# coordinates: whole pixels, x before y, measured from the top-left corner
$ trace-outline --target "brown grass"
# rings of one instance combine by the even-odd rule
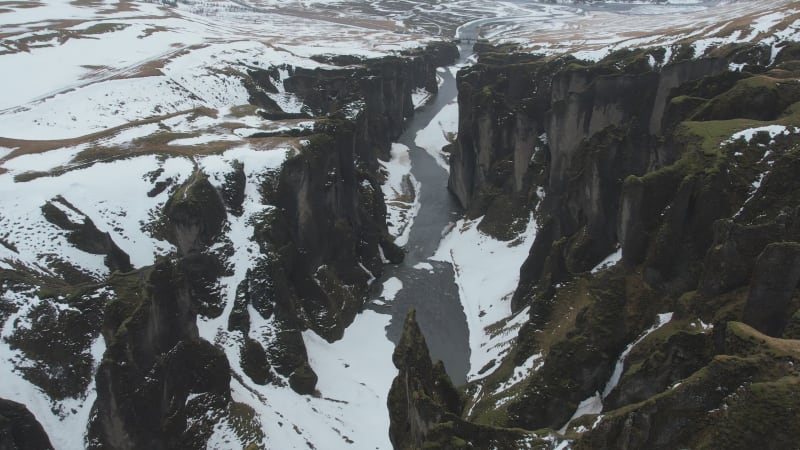
[[[592,302],[588,288],[588,282],[584,279],[577,279],[558,291],[555,298],[555,303],[551,314],[551,318],[540,332],[536,332],[536,341],[540,351],[544,354],[548,354],[552,345],[565,339],[570,331],[574,330],[577,316],[582,309],[590,305]]]
[[[21,173],[15,176],[15,182],[21,183],[34,180],[42,177],[59,176],[72,171],[86,168],[98,163],[115,161],[132,157],[151,154],[178,157],[192,157],[198,155],[207,155],[221,153],[231,148],[241,145],[242,141],[214,141],[194,146],[173,146],[148,142],[123,149],[111,147],[94,147],[78,153],[69,165],[58,167],[49,171],[32,171]],[[255,150],[268,151],[283,148],[299,146],[298,138],[271,137],[247,140]]]
[[[795,359],[800,359],[800,340],[775,338],[763,334],[750,326],[740,322],[735,322],[731,325],[738,329],[742,334],[750,336],[756,341],[760,341],[762,345],[777,351],[778,353],[792,357]]]
[[[30,1],[0,1],[0,7],[19,8],[34,8],[39,7],[44,5],[41,1],[28,0]]]
[[[313,11],[290,8],[281,8],[273,11],[278,14],[339,24],[355,26],[376,30],[395,31],[404,31],[404,29],[398,26],[395,21],[363,18],[345,18],[333,16],[331,12],[325,11]]]
[[[53,140],[29,140],[5,138],[0,137],[0,146],[16,149],[4,157],[0,159],[0,163],[4,162],[22,155],[41,153],[59,148],[76,146],[80,144],[89,143],[113,136],[116,134],[129,128],[157,122],[182,115],[191,114],[198,116],[202,115],[212,117],[216,117],[216,111],[205,108],[195,108],[190,110],[181,111],[161,116],[153,117],[132,122],[95,133],[73,138]]]

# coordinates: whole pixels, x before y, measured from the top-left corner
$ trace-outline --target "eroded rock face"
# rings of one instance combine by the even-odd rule
[[[734,449],[757,445],[756,433],[735,431],[747,420],[763,416],[793,431],[798,423],[795,413],[785,415],[780,392],[793,399],[799,376],[786,359],[795,348],[797,335],[800,300],[796,270],[797,213],[800,202],[797,191],[798,138],[793,128],[782,128],[793,115],[798,101],[793,64],[784,59],[777,67],[765,67],[761,47],[737,46],[715,52],[715,58],[694,60],[686,48],[673,49],[672,61],[659,49],[623,51],[595,64],[566,59],[546,61],[500,54],[496,48],[480,55],[480,63],[459,73],[460,94],[467,109],[462,111],[459,140],[452,157],[450,187],[473,214],[496,215],[487,222],[504,223],[490,208],[500,198],[520,198],[533,208],[539,226],[511,306],[515,309],[530,308],[507,355],[482,372],[483,378],[466,387],[469,421],[512,428],[557,430],[577,448],[713,448],[722,442]],[[766,120],[773,128],[737,139],[736,132],[762,123],[750,119]],[[591,268],[616,250],[621,261],[611,268]],[[746,61],[752,72],[729,72],[728,61]],[[779,449],[789,444],[783,434],[773,439]],[[577,410],[594,412],[573,419]]]
[[[378,157],[388,158],[390,143],[403,131],[405,120],[413,114],[412,93],[416,88],[436,92],[436,67],[452,62],[458,55],[455,44],[431,44],[428,48],[382,59],[336,58],[337,70],[309,71],[286,66],[249,70],[242,78],[253,105],[263,108],[265,116],[314,119],[317,127],[291,131],[283,138],[303,137],[282,167],[255,173],[238,161],[207,175],[199,165],[184,183],[179,175],[160,180],[162,166],[142,178],[150,183],[141,196],[169,198],[161,211],[151,210],[141,220],[142,231],[159,241],[169,241],[176,249],[149,266],[133,268],[127,255],[82,212],[58,196],[43,205],[42,213],[76,249],[105,256],[110,275],[85,272],[51,254],[43,263],[52,273],[0,268],[0,283],[11,299],[0,303],[0,318],[16,316],[15,329],[5,337],[12,350],[19,353],[18,373],[53,399],[54,414],[73,398],[84,401],[94,380],[97,392],[87,436],[89,448],[205,448],[214,433],[233,433],[243,445],[265,441],[257,410],[231,399],[231,376],[238,376],[243,385],[269,383],[307,395],[316,394],[317,375],[311,368],[302,333],[310,328],[331,341],[339,338],[363,305],[371,277],[380,275],[385,260],[399,264],[405,255],[388,234]],[[228,234],[244,211],[245,201],[259,204],[259,212],[248,218],[256,246],[244,248],[253,263],[238,286],[227,325],[230,335],[221,330],[213,344],[200,338],[196,321],[217,318],[227,311],[225,278],[239,276],[234,258],[241,249]],[[308,107],[301,113],[286,113],[266,94],[284,90],[295,93]],[[222,347],[239,354],[241,367],[232,369]],[[94,355],[104,341],[107,347],[100,362]]]
[[[411,309],[406,319],[402,336],[393,353],[393,361],[399,372],[392,384],[387,401],[390,417],[390,439],[395,449],[409,449],[432,448],[442,449],[485,448],[518,448],[529,445],[545,445],[544,441],[532,434],[519,430],[510,430],[472,423],[461,419],[463,408],[463,399],[448,377],[441,361],[434,364],[431,360],[425,340],[415,318],[415,311]]]
[[[206,175],[199,171],[194,174],[192,178],[173,194],[165,206],[164,213],[168,220],[167,237],[172,243],[176,245],[181,256],[185,256],[202,250],[209,246],[220,232],[225,221],[226,213],[224,205],[220,195],[208,180]]]
[[[377,168],[376,156],[387,161],[390,157],[389,152],[391,144],[403,131],[405,120],[413,114],[412,91],[419,87],[435,94],[438,89],[435,71],[436,67],[452,64],[458,56],[458,49],[453,43],[432,43],[425,49],[407,52],[402,55],[362,61],[357,66],[338,69],[310,69],[296,68],[284,83],[286,90],[299,96],[316,116],[333,115],[345,115],[355,119],[356,125],[354,136],[355,153],[360,165],[364,165],[374,172]]]
[[[757,259],[744,312],[745,323],[770,336],[780,336],[788,321],[790,316],[788,308],[800,281],[800,243],[792,242],[790,243],[774,243],[767,246]]]
[[[224,407],[230,400],[230,367],[222,351],[199,338],[195,321],[197,309],[189,292],[188,280],[183,277],[175,263],[165,259],[146,272],[128,274],[126,280],[117,280],[117,286],[127,285],[128,291],[118,293],[118,297],[107,306],[103,330],[108,347],[96,376],[97,398],[89,431],[89,442],[91,448],[172,448],[188,437],[184,435],[187,423],[187,399],[190,394],[205,394],[213,397],[218,408]]]
[[[395,448],[421,448],[430,429],[443,420],[446,413],[460,417],[462,405],[460,396],[449,380],[441,363],[434,365],[431,360],[425,340],[415,318],[415,312],[412,308],[406,319],[402,336],[393,353],[393,361],[399,372],[390,389],[388,403],[391,421],[390,438]]]
[[[22,404],[4,399],[0,399],[0,448],[11,450],[39,449],[46,450],[53,448],[46,433],[41,425],[30,411]]]
[[[800,422],[792,406],[799,396],[797,372],[787,360],[796,361],[797,342],[771,339],[743,324],[732,322],[719,333],[724,343],[718,351],[726,354],[714,358],[709,364],[663,394],[607,414],[597,427],[584,434],[574,445],[579,449],[623,449],[646,448],[663,449],[683,447],[748,449],[765,445],[771,448],[791,448],[793,444],[791,436],[800,429]]]

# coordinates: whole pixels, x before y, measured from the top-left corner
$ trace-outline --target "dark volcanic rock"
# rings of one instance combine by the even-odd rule
[[[568,58],[549,60],[501,53],[503,49],[484,46],[478,64],[459,72],[460,121],[458,141],[452,153],[450,187],[473,217],[484,215],[485,230],[511,231],[514,221],[494,207],[531,208],[539,226],[511,303],[514,311],[529,306],[529,317],[505,357],[465,391],[473,395],[470,420],[526,429],[562,428],[582,401],[604,391],[618,357],[628,347],[618,384],[603,400],[603,415],[573,419],[565,436],[578,448],[706,448],[759,446],[757,434],[746,432],[746,421],[763,414],[793,431],[798,425],[796,410],[787,413],[783,397],[793,400],[798,378],[792,363],[783,365],[797,350],[795,342],[769,339],[730,321],[743,321],[772,336],[798,337],[800,310],[798,254],[800,197],[798,139],[794,129],[797,97],[794,67],[787,58],[780,68],[769,68],[763,47],[733,46],[712,53],[714,58],[692,60],[689,46],[674,48],[669,62],[663,49],[624,50],[593,64]],[[733,140],[734,133],[761,124],[752,118],[790,126],[784,133],[764,132]],[[639,340],[658,313],[673,312],[671,322]],[[589,270],[617,249],[623,260],[611,268]],[[729,72],[730,61],[753,65],[753,72]],[[787,449],[788,434],[761,440]],[[522,371],[521,366],[537,355],[535,368]],[[733,348],[744,340],[760,350]],[[759,412],[746,410],[750,401]]]
[[[743,321],[769,336],[780,336],[789,318],[789,313],[787,309],[800,281],[800,244],[792,242],[790,243],[775,243],[768,245],[758,258],[756,262],[749,295],[745,307]]]
[[[164,208],[164,213],[168,220],[167,234],[170,241],[177,246],[180,254],[184,256],[192,252],[199,251],[210,245],[222,229],[226,216],[224,204],[219,194],[202,172],[197,171],[188,181],[171,196]]]
[[[105,255],[104,263],[112,272],[118,270],[124,272],[132,269],[129,256],[121,249],[115,243],[108,232],[100,232],[90,219],[64,199],[59,196],[42,206],[42,212],[45,218],[50,222],[69,232],[67,238],[69,242],[79,249],[91,254]],[[65,207],[71,209],[77,214],[83,216],[83,221],[79,224],[73,223],[68,217],[66,213],[51,202],[59,202]]]
[[[445,420],[445,415],[460,416],[462,408],[462,400],[447,376],[443,366],[440,362],[434,365],[431,360],[425,340],[415,318],[415,311],[411,309],[406,319],[402,336],[395,349],[392,359],[399,372],[393,383],[389,393],[388,404],[390,415],[390,438],[394,447],[399,449],[412,448],[422,448],[429,430],[436,424]]]
[[[673,89],[687,82],[725,71],[728,62],[720,59],[690,60],[660,67],[651,66],[647,60],[663,61],[663,50],[654,49],[618,51],[595,65],[567,57],[550,61],[530,57],[521,60],[490,51],[480,54],[479,63],[459,73],[459,136],[451,157],[450,187],[473,218],[486,214],[483,231],[504,238],[513,237],[515,224],[526,222],[528,211],[538,207],[540,223],[546,231],[537,233],[534,248],[521,271],[521,282],[513,300],[514,308],[529,302],[532,288],[544,277],[553,282],[561,280],[560,275],[544,273],[546,259],[563,261],[566,275],[590,270],[624,240],[640,239],[651,231],[631,229],[638,221],[631,209],[633,198],[621,203],[626,176],[643,174],[674,163],[682,148],[657,136],[662,130],[662,119]],[[683,275],[670,273],[665,283],[685,284]],[[556,256],[551,250],[560,238],[567,238]],[[518,211],[516,216],[503,217],[500,211]]]
[[[53,448],[42,426],[36,419],[34,415],[22,404],[4,399],[0,399],[0,449],[7,450],[47,450]]]
[[[517,429],[506,429],[472,423],[460,418],[463,408],[463,400],[449,379],[441,362],[432,363],[425,340],[417,323],[413,308],[405,321],[403,333],[393,355],[393,361],[399,372],[393,383],[387,400],[390,416],[390,439],[395,449],[415,449],[426,448],[447,449],[522,448],[533,445],[546,445],[545,441],[530,433]]]
[[[187,421],[186,400],[190,394],[206,393],[219,399],[218,403],[225,405],[229,400],[230,367],[222,351],[199,338],[195,322],[196,310],[187,281],[171,261],[161,261],[147,273],[133,273],[115,282],[119,296],[107,306],[103,332],[108,346],[96,377],[97,395],[89,435],[91,448],[174,448],[184,439]]]
[[[225,175],[225,182],[221,189],[221,193],[225,204],[229,209],[233,215],[238,216],[242,215],[242,205],[245,198],[246,176],[244,170],[244,164],[237,160],[232,162],[233,171]]]

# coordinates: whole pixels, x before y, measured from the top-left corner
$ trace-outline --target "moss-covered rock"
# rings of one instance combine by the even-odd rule
[[[185,439],[187,420],[186,400],[190,394],[206,393],[217,398],[224,405],[230,400],[230,368],[223,352],[211,344],[199,338],[196,326],[196,307],[193,303],[187,279],[173,261],[162,260],[151,269],[142,273],[116,277],[117,298],[108,304],[103,326],[107,348],[96,376],[97,399],[93,408],[95,412],[89,428],[90,447],[139,448],[167,448],[176,446]]]
[[[743,321],[764,333],[773,336],[780,336],[789,320],[791,313],[788,308],[800,281],[800,244],[796,242],[769,243],[757,259],[750,287],[750,291],[744,311]]]
[[[798,342],[767,337],[743,324],[730,323],[718,332],[723,343],[718,349],[725,354],[716,356],[709,364],[680,383],[644,401],[606,413],[601,421],[576,442],[575,448],[715,448],[720,447],[742,449],[765,445],[769,448],[792,448],[792,433],[800,424],[794,405],[796,398],[798,378],[794,365],[800,356]],[[774,434],[770,429],[782,430]]]
[[[399,372],[392,384],[387,401],[390,417],[390,438],[394,447],[400,449],[422,448],[429,430],[438,423],[444,421],[446,414],[456,418],[461,415],[462,399],[448,378],[441,362],[435,365],[431,361],[425,340],[415,318],[415,311],[411,309],[406,319],[402,335],[392,356],[393,361]]]
[[[223,201],[217,191],[208,180],[207,176],[198,170],[187,182],[174,192],[164,207],[164,214],[168,220],[167,225],[167,236],[170,241],[177,246],[181,255],[187,255],[192,252],[200,251],[212,244],[214,239],[221,231],[226,217],[226,213]]]
[[[625,361],[623,373],[617,385],[604,400],[604,409],[611,410],[645,400],[662,392],[686,378],[709,363],[715,352],[711,335],[698,328],[697,324],[693,323],[686,327],[669,324],[634,347]]]

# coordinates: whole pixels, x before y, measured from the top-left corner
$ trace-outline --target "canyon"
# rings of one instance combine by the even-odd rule
[[[800,8],[795,1],[758,1],[604,5],[455,2],[402,5],[379,1],[293,4],[250,0],[233,2],[59,2],[0,10],[8,30],[0,54],[2,66],[41,67],[53,52],[74,55],[59,73],[11,80],[20,86],[0,104],[0,287],[0,373],[0,445],[12,448],[664,448],[793,448],[800,426],[797,405],[800,355],[800,206],[797,192]],[[118,56],[115,44],[134,50]]]

